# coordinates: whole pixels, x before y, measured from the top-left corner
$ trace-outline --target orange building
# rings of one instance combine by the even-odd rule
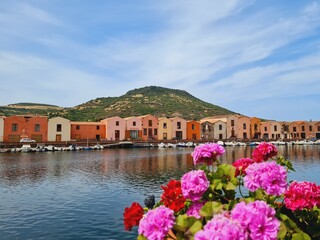
[[[201,136],[200,135],[201,130],[200,129],[200,123],[199,121],[189,120],[191,121],[187,121],[187,140],[196,140],[200,139]]]
[[[71,139],[78,140],[92,140],[97,139],[95,140],[105,139],[106,137],[106,126],[104,123],[100,122],[71,122]]]
[[[25,115],[21,116],[11,116],[4,118],[4,127],[3,142],[19,142],[21,138],[30,138],[38,142],[46,142],[48,133],[48,118],[45,116],[38,116]]]
[[[148,115],[139,116],[140,120],[141,118],[142,134],[142,140],[151,140],[149,139],[157,140],[158,138],[158,118],[155,117],[150,114],[146,114]]]

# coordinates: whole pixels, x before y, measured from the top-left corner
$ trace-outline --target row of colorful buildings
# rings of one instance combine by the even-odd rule
[[[253,139],[320,139],[320,121],[297,121],[289,122],[267,121],[262,121],[258,118],[239,115],[226,115],[209,117],[196,121],[192,120],[190,121],[177,117],[172,118],[162,117],[158,118],[149,114],[147,115],[122,118],[117,116],[104,119],[99,122],[76,122],[60,117],[49,118],[45,116],[36,116],[32,115],[0,117],[0,142],[18,142],[23,138],[30,138],[38,142],[56,142],[76,140],[126,140],[198,140]]]

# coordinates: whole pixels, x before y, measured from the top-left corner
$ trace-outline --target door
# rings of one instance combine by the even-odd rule
[[[60,142],[61,140],[61,134],[57,134],[56,137],[56,142]]]
[[[119,140],[120,138],[120,130],[115,130],[115,140]]]

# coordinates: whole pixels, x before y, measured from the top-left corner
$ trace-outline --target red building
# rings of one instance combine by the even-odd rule
[[[30,138],[38,142],[46,142],[48,133],[48,118],[45,116],[36,116],[27,115],[23,116],[11,116],[4,118],[4,131],[3,142],[19,142],[23,138]]]
[[[94,139],[98,140],[105,139],[106,137],[106,126],[104,123],[100,122],[71,122],[71,139],[78,140],[94,140]]]

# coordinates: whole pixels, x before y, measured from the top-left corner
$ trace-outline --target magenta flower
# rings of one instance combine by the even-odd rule
[[[181,183],[182,193],[185,198],[189,198],[193,201],[197,201],[201,199],[201,198],[204,193],[208,188],[210,183],[209,182],[204,171],[200,170],[194,170],[187,173],[182,176]]]
[[[149,210],[147,213],[140,221],[138,232],[143,235],[148,239],[153,240],[161,240],[165,238],[169,231],[174,225],[175,218],[174,215],[174,211],[170,209],[163,206],[159,206],[161,207],[156,208],[153,210]]]
[[[260,162],[267,161],[268,159],[273,157],[277,155],[278,151],[278,150],[274,145],[270,143],[262,142],[255,148],[252,154],[252,157],[255,162]]]
[[[216,161],[218,156],[221,156],[225,151],[225,149],[221,146],[219,144],[213,143],[209,143],[207,144],[203,144],[196,147],[195,146],[194,152],[190,155],[193,157],[194,165],[201,164],[213,165],[211,164]]]
[[[315,206],[319,207],[320,205],[320,186],[310,182],[296,182],[296,181],[291,183],[289,187],[286,191],[284,195],[284,201],[287,208],[294,211],[297,210],[301,210],[304,208],[308,209],[312,209]]]
[[[235,176],[244,175],[246,174],[246,168],[253,163],[255,162],[252,159],[248,158],[242,158],[237,160],[233,163],[234,168],[235,166],[236,168]]]
[[[231,212],[232,219],[238,221],[242,227],[247,233],[251,239],[260,240],[266,240],[264,239],[272,240],[276,240],[280,225],[280,221],[275,217],[275,210],[269,206],[268,206],[266,202],[257,200],[257,201],[246,204],[243,202],[237,204]]]
[[[244,230],[240,224],[236,221],[223,215],[224,214],[218,214],[220,215],[216,215],[209,221],[207,223],[204,227],[204,229],[196,233],[194,239],[197,240],[219,239],[228,240],[233,240],[235,239],[240,240],[244,240],[246,239]]]
[[[246,175],[244,178],[244,186],[251,191],[256,191],[259,187],[266,191],[267,194],[271,195],[278,196],[284,193],[286,189],[287,185],[287,174],[286,169],[282,166],[277,164],[276,162],[272,161],[273,162],[254,163],[246,168]]]
[[[204,202],[194,202],[189,208],[186,213],[187,215],[187,216],[191,217],[195,217],[195,218],[199,219],[201,218],[200,213],[201,208],[204,206]]]

